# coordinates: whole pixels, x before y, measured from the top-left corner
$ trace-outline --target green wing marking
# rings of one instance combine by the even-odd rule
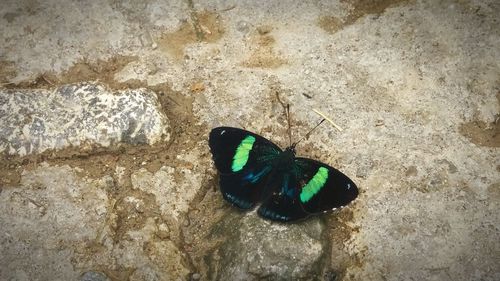
[[[249,154],[251,150],[256,139],[252,136],[246,136],[242,141],[238,147],[237,146],[236,152],[233,158],[232,166],[231,168],[233,172],[237,172],[243,169],[247,162],[249,157]]]
[[[302,189],[301,193],[300,194],[300,199],[302,203],[306,203],[307,202],[323,187],[326,182],[328,178],[328,169],[324,167],[320,167],[316,173],[310,180]]]

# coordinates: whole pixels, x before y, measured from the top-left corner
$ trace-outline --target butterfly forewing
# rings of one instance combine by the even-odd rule
[[[215,164],[220,173],[234,173],[233,165],[238,170],[239,165],[243,164],[245,156],[248,156],[248,158],[241,169],[249,167],[257,162],[265,162],[269,158],[274,157],[283,151],[277,146],[268,140],[256,134],[242,129],[229,127],[217,127],[212,130],[209,137],[209,144]],[[238,159],[235,164],[234,158],[236,155]]]
[[[260,136],[245,130],[229,127],[219,127],[212,130],[209,137],[209,144],[215,164],[220,173],[220,188],[225,199],[238,207],[245,209],[253,207],[261,198],[262,191],[269,174],[272,170],[272,160],[282,152],[280,148],[266,139]]]
[[[358,195],[358,191],[357,187],[351,179],[339,171],[323,163],[313,160],[305,158],[296,158],[295,161],[297,169],[297,178],[299,183],[298,200],[305,211],[312,214],[326,211],[341,207],[346,205],[355,199]]]

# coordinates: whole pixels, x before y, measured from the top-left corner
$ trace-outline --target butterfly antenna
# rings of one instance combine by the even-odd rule
[[[291,127],[290,113],[289,108],[290,108],[289,104],[287,104],[286,111],[288,125],[288,129],[289,143],[291,147],[292,144]]]
[[[305,135],[298,141],[293,144],[292,147],[294,147],[300,142],[306,138],[308,138],[312,132],[326,120],[324,117],[320,122]]]

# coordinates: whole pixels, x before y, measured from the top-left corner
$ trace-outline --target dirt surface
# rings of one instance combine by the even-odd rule
[[[13,62],[7,61],[1,61],[0,59],[0,86],[4,86],[9,83],[7,82],[11,79],[15,77],[17,73],[16,72],[15,67]]]
[[[345,19],[345,24],[349,25],[352,24],[360,18],[370,14],[379,15],[383,13],[387,8],[406,3],[411,2],[408,0],[377,0],[373,1],[365,0],[343,0],[341,2],[350,6],[350,10],[347,17]]]
[[[193,12],[192,11],[190,20],[183,23],[177,31],[161,35],[158,40],[158,44],[160,48],[165,50],[176,59],[180,60],[184,58],[184,48],[189,44],[197,42],[214,42],[220,39],[224,33],[224,29],[218,14],[206,11],[201,13]]]
[[[481,146],[492,147],[500,147],[500,112],[492,123],[487,123],[480,120],[476,120],[469,122],[461,124],[460,129],[460,133],[466,137],[472,142],[476,144]],[[500,105],[500,91],[496,96],[498,104]]]
[[[4,87],[8,89],[24,89],[35,88],[52,89],[60,85],[80,82],[93,81],[98,81],[105,84],[112,89],[120,89],[144,87],[145,84],[137,81],[129,81],[125,83],[118,82],[114,79],[114,75],[122,70],[129,63],[136,60],[136,57],[126,56],[118,56],[107,60],[98,60],[94,62],[91,62],[86,59],[76,63],[66,71],[60,74],[49,72],[44,73],[31,80],[22,81],[18,83],[5,84]]]
[[[474,143],[481,146],[492,147],[500,147],[500,124],[498,121],[494,122],[488,124],[482,121],[473,121],[466,123],[462,124],[460,128],[460,132]]]
[[[281,55],[274,50],[273,47],[275,40],[271,33],[273,27],[267,26],[262,26],[257,28],[256,32],[252,36],[251,41],[254,46],[251,47],[252,51],[249,58],[242,62],[242,65],[246,67],[257,68],[276,68],[286,64],[286,60],[281,57]]]
[[[317,23],[322,29],[331,34],[332,34],[340,30],[349,25],[351,25],[361,18],[368,15],[374,15],[376,16],[382,14],[387,8],[409,2],[408,0],[378,0],[374,1],[358,0],[344,0],[340,2],[348,6],[348,13],[345,17],[341,18],[329,15],[325,15],[318,18]]]

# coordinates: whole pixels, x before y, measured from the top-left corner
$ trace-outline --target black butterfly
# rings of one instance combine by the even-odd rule
[[[258,210],[260,216],[275,221],[287,222],[305,218],[312,214],[324,212],[344,206],[356,198],[358,194],[357,186],[345,175],[339,171],[323,163],[305,158],[295,157],[295,142],[283,151],[275,144],[263,137],[245,130],[231,127],[217,127],[212,130],[209,137],[209,144],[216,167],[220,173],[220,188],[225,199],[234,205],[242,209],[252,209],[258,202],[262,202]]]

